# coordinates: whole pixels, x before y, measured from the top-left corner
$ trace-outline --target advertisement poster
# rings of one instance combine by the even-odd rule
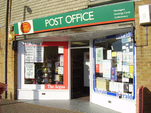
[[[34,79],[35,77],[34,76],[35,74],[34,63],[25,63],[25,78],[28,79]]]
[[[43,47],[40,46],[40,43],[26,43],[25,46],[25,62],[43,62],[43,55],[44,51]]]
[[[58,74],[61,74],[62,76],[63,72],[63,67],[58,67]]]
[[[99,72],[102,73],[103,73],[103,64],[100,64],[99,67]]]
[[[63,66],[64,62],[63,63],[64,59],[63,55],[60,55],[60,66]]]
[[[44,54],[43,50],[44,51],[43,47],[39,46],[35,46],[34,50],[35,48],[34,58],[34,62],[43,62],[43,52]]]
[[[115,81],[115,75],[116,77],[115,72],[115,68],[113,68],[115,67],[111,68],[111,80]]]
[[[103,77],[110,78],[111,70],[110,72],[111,68],[111,60],[103,60]]]
[[[112,57],[116,57],[117,55],[117,53],[116,52],[112,52]]]
[[[99,47],[101,48],[96,48],[96,64],[102,64],[103,62],[103,47]]]
[[[96,69],[96,73],[99,73],[99,64],[96,64],[96,68],[95,66]]]
[[[34,46],[25,46],[25,62],[34,62]]]
[[[123,72],[129,72],[129,65],[123,65]]]
[[[122,62],[117,62],[117,71],[122,71],[123,70],[122,67]]]
[[[107,50],[107,59],[112,59],[112,51],[111,50]]]
[[[122,62],[122,52],[117,52],[117,60],[118,62]]]
[[[101,64],[96,64],[96,73],[103,73],[103,65]]]
[[[59,46],[58,48],[58,52],[59,54],[63,54],[63,49],[64,51],[63,46]]]

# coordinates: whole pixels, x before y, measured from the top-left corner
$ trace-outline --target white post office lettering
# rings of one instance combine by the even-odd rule
[[[89,11],[89,12],[80,13],[69,15],[68,15],[64,18],[63,16],[54,18],[46,19],[45,20],[45,27],[52,26],[56,26],[61,25],[67,23],[68,24],[72,23],[85,21],[94,20],[94,16],[93,11]]]
[[[61,26],[62,22],[62,18],[64,17],[55,17],[57,18],[45,19],[45,27],[47,27],[47,25],[53,26],[56,25],[56,27],[59,23]]]
[[[93,12],[94,11],[89,11],[91,12],[84,12],[83,14],[81,13],[71,15],[67,15],[65,19],[66,23],[71,24],[69,23],[74,23],[76,19],[76,22],[82,21],[81,22],[83,21],[94,20],[93,15],[94,17]]]

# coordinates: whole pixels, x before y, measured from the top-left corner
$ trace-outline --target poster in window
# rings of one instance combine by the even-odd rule
[[[111,69],[111,80],[115,81],[115,68],[113,66]]]
[[[64,51],[63,46],[59,46],[58,48],[58,52],[59,54],[63,54],[63,49]]]
[[[99,47],[101,48],[96,48],[96,64],[102,64],[103,62],[103,47]]]
[[[124,93],[128,93],[129,91],[129,84],[128,83],[124,83]]]
[[[96,68],[96,73],[99,73],[99,64],[96,64],[95,70]]]
[[[40,46],[35,46],[34,55],[34,62],[43,62],[43,52],[44,48]]]
[[[112,51],[111,50],[107,50],[107,59],[112,59]]]
[[[35,77],[34,78],[35,72],[34,63],[25,63],[25,78],[28,79],[34,79]]]
[[[103,64],[96,64],[96,73],[103,73]]]
[[[117,52],[112,52],[112,57],[116,57],[117,56]]]
[[[123,62],[122,61],[122,52],[117,52],[117,61]]]
[[[44,51],[43,47],[39,46],[42,44],[40,43],[34,43],[30,42],[32,43],[26,43],[25,46],[25,62],[43,62],[43,51]]]
[[[63,72],[63,67],[58,67],[58,74],[61,74],[62,76]]]
[[[128,52],[133,52],[133,44],[130,42],[126,42],[128,43],[122,43],[122,50]]]
[[[34,60],[34,46],[25,46],[25,62],[33,62]]]
[[[63,63],[64,58],[63,55],[60,55],[60,66],[63,66],[64,62]]]
[[[110,78],[111,70],[110,72],[111,68],[111,60],[103,60],[103,77]]]
[[[122,44],[123,43],[131,42],[131,37],[127,38],[123,38],[122,40]]]
[[[117,71],[122,71],[123,69],[122,70],[123,65],[122,67],[122,62],[118,61],[117,64]]]

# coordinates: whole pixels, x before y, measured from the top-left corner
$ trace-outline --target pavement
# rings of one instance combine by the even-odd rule
[[[7,100],[2,99],[1,102],[1,113],[82,113],[77,111],[72,111],[63,109],[59,109],[51,107],[50,107],[39,105],[32,104],[19,101]]]
[[[1,111],[0,113],[119,113],[119,112],[111,110],[112,109],[105,108],[98,105],[92,103],[88,101],[75,99],[69,100],[12,100],[2,99],[1,102]]]

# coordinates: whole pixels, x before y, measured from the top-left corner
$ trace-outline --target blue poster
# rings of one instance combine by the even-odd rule
[[[112,67],[111,70],[111,80],[116,81],[115,79],[117,79],[115,75],[115,67]]]

